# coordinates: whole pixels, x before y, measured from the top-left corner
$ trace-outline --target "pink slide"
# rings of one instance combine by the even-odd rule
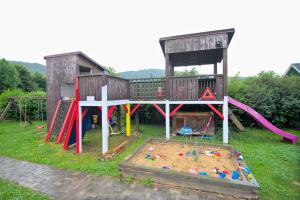
[[[289,141],[293,144],[296,144],[298,139],[298,137],[297,136],[290,133],[284,131],[278,128],[265,119],[265,118],[253,109],[250,107],[230,97],[228,97],[228,103],[246,112],[258,122],[267,129],[283,137],[285,141],[286,140]]]

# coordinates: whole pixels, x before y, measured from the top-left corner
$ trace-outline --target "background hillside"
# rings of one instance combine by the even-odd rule
[[[165,71],[162,69],[155,69],[151,68],[153,69],[146,69],[134,71],[126,71],[118,73],[119,76],[123,78],[129,79],[134,78],[144,78],[157,77],[161,77],[165,75]],[[19,61],[9,61],[10,63],[24,66],[27,70],[34,73],[34,72],[38,72],[45,75],[46,73],[46,66],[39,63],[34,63]]]
[[[26,67],[27,70],[34,73],[34,72],[38,72],[42,74],[45,74],[46,73],[46,69],[45,65],[40,64],[38,63],[34,63],[19,61],[8,61],[14,64],[21,65],[25,67]]]
[[[145,70],[130,71],[120,72],[119,75],[120,77],[128,79],[135,78],[144,78],[157,77],[161,77],[165,75],[165,71],[162,69],[143,69]]]

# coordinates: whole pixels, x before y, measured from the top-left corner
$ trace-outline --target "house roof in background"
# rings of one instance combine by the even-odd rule
[[[288,68],[286,72],[285,71],[284,75],[287,75],[289,71],[293,68],[294,70],[300,74],[300,63],[292,63]]]

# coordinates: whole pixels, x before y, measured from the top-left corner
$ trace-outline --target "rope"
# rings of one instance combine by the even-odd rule
[[[41,103],[41,119],[43,123],[43,101],[41,100],[40,99]]]
[[[20,123],[21,125],[21,119],[22,121],[21,114],[21,110],[22,112],[21,107],[21,100],[19,98],[19,115]],[[16,106],[17,106],[17,105],[16,104]],[[16,108],[16,110],[17,110],[17,109]]]
[[[24,113],[25,117],[24,115],[25,126],[26,124],[26,116],[27,118],[26,113],[26,101],[25,99],[24,107],[24,111],[25,111]]]

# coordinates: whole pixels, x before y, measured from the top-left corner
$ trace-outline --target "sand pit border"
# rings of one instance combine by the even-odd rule
[[[149,143],[154,142],[188,144],[213,147],[227,149],[231,151],[234,158],[236,160],[234,152],[236,151],[229,145],[225,145],[213,144],[198,142],[198,143],[187,141],[179,141],[171,140],[167,142],[165,140],[154,138],[150,138],[134,152],[125,158],[119,165],[119,169],[123,177],[131,177],[139,180],[143,180],[147,178],[151,178],[155,185],[166,187],[179,188],[183,190],[190,190],[219,195],[223,195],[223,197],[230,198],[255,199],[259,199],[259,185],[256,180],[254,176],[251,180],[233,180],[223,179],[207,176],[194,175],[187,173],[168,170],[152,167],[147,167],[131,163],[130,164],[130,160],[136,155]],[[247,166],[244,160],[241,162],[241,166]],[[241,172],[242,177],[246,177],[245,172]]]

